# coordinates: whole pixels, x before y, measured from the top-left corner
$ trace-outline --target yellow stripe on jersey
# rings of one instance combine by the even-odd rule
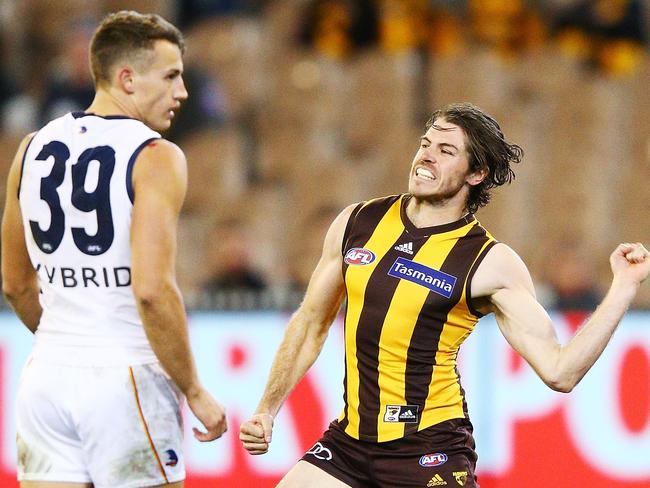
[[[347,383],[346,387],[348,408],[347,413],[348,424],[345,431],[354,438],[359,438],[359,377],[357,360],[356,337],[359,320],[364,304],[364,295],[367,284],[381,258],[390,250],[404,230],[400,217],[400,209],[402,198],[399,198],[388,210],[363,248],[373,251],[376,257],[373,263],[362,266],[348,266],[345,277],[348,300],[348,305],[346,317],[345,341],[346,373]],[[344,411],[339,418],[340,422],[346,416]]]
[[[404,437],[405,423],[389,423],[383,421],[387,405],[403,405],[407,403],[405,389],[407,358],[412,335],[422,308],[430,292],[429,289],[407,280],[400,280],[383,323],[379,346],[379,366],[380,408],[377,420],[378,426],[378,442]],[[454,231],[437,236],[432,235],[413,258],[414,262],[423,263],[435,269],[440,269],[459,238],[467,234],[476,223],[473,222]],[[438,372],[434,370],[434,377],[438,378]],[[463,417],[462,404],[459,417]]]
[[[466,293],[467,288],[465,281],[461,298],[449,314],[440,337],[432,379],[427,396],[426,405],[437,405],[435,409],[425,409],[421,418],[418,430],[422,430],[443,421],[464,417],[463,397],[456,372],[456,362],[458,348],[471,333],[476,325],[476,318],[468,309]],[[486,233],[489,238],[475,258],[474,263],[485,249],[493,240],[492,236]],[[455,327],[449,327],[448,323],[453,323]]]

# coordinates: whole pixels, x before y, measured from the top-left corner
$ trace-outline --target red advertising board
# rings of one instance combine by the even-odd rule
[[[650,313],[633,312],[626,318],[603,355],[575,390],[569,394],[556,393],[547,388],[503,340],[493,319],[483,319],[465,345],[459,365],[473,423],[479,456],[478,472],[481,488],[526,487],[650,488]],[[191,316],[191,335],[200,373],[205,384],[227,406],[230,428],[227,434],[215,443],[201,444],[193,440],[189,430],[197,421],[186,413],[186,464],[188,472],[187,487],[272,487],[321,434],[331,419],[337,416],[342,406],[342,339],[340,322],[334,325],[320,358],[290,397],[277,419],[271,451],[263,456],[249,456],[240,446],[237,436],[239,423],[251,414],[262,391],[273,355],[282,335],[286,316],[276,313],[196,313]],[[0,316],[0,487],[16,487],[15,469],[13,401],[20,370],[30,347],[30,336],[10,314]],[[554,315],[560,339],[568,337],[582,320],[582,316]]]

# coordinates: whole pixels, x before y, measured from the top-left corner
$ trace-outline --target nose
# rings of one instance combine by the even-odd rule
[[[426,149],[422,151],[420,159],[423,162],[433,164],[435,161],[435,156],[433,152],[433,151]]]
[[[174,98],[178,100],[186,100],[188,97],[188,93],[183,79],[179,78],[180,82],[174,95]]]

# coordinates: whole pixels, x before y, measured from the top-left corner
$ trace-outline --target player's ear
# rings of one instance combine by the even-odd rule
[[[118,86],[122,88],[126,93],[130,95],[135,92],[134,79],[134,72],[132,68],[128,66],[123,66],[118,70],[117,75],[117,80]]]
[[[471,186],[475,186],[479,184],[488,176],[489,172],[489,168],[480,168],[475,170],[469,174],[466,180]]]

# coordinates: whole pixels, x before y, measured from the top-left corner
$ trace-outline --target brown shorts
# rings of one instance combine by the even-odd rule
[[[465,419],[452,419],[400,439],[379,443],[356,440],[345,433],[339,426],[337,421],[333,421],[323,437],[301,458],[354,488],[409,488],[454,487],[479,488],[474,472],[477,458],[474,448],[473,429],[471,423]]]

